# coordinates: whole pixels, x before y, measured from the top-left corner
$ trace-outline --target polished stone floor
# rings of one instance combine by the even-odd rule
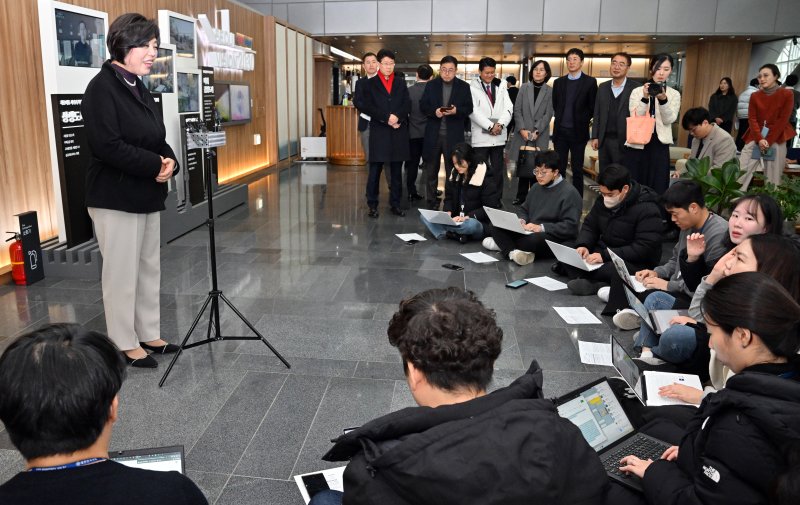
[[[395,237],[395,233],[426,232],[413,207],[405,218],[389,215],[386,188],[382,187],[380,219],[368,219],[364,195],[366,171],[308,163],[269,173],[249,183],[249,201],[219,218],[216,223],[220,288],[292,365],[288,371],[262,342],[221,341],[185,351],[162,389],[157,384],[169,361],[161,356],[158,371],[131,369],[121,392],[120,417],[114,430],[112,450],[182,444],[186,449],[188,474],[203,489],[212,504],[303,504],[292,475],[331,466],[319,459],[343,428],[356,426],[390,411],[413,405],[397,351],[387,343],[386,326],[401,298],[427,288],[457,286],[473,290],[496,312],[504,331],[503,351],[496,364],[493,388],[510,383],[536,358],[545,370],[545,394],[553,398],[601,375],[612,374],[612,368],[581,364],[577,349],[577,340],[606,341],[613,325],[608,317],[600,325],[572,326],[562,322],[552,306],[585,306],[598,315],[602,304],[596,296],[574,298],[565,291],[549,292],[531,285],[513,291],[503,286],[511,280],[550,274],[551,259],[521,267],[508,261],[475,265],[457,254],[482,250],[480,244],[429,240],[410,246]],[[49,278],[31,287],[0,286],[0,351],[16,335],[48,322],[75,321],[104,332],[105,327],[99,279],[71,280]],[[186,334],[209,289],[207,231],[202,227],[162,247],[161,336],[176,343]],[[22,461],[4,431],[0,431],[0,483],[21,469]],[[223,335],[247,335],[245,326],[223,307]],[[441,268],[442,263],[459,263],[465,270],[455,272]],[[509,182],[504,193],[507,209],[514,194]],[[587,188],[584,205],[587,210],[596,195]],[[625,332],[623,342],[631,345],[630,332]]]

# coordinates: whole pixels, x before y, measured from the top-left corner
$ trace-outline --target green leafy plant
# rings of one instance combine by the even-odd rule
[[[696,182],[701,186],[706,202],[707,207],[719,214],[727,211],[732,201],[744,195],[739,179],[743,174],[740,168],[738,159],[734,158],[726,162],[719,168],[710,168],[711,161],[708,156],[701,159],[691,158],[686,161],[686,172],[682,177]]]
[[[795,221],[800,219],[800,178],[783,175],[779,186],[765,180],[764,174],[756,174],[755,177],[764,181],[764,185],[753,187],[752,190],[755,193],[762,193],[771,196],[777,203],[784,215],[784,219],[788,221]]]

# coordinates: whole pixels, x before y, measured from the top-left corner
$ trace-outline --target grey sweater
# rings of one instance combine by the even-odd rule
[[[668,280],[667,292],[682,292],[690,296],[694,295],[686,286],[681,274],[679,266],[680,252],[686,249],[688,234],[702,232],[704,234],[706,247],[704,257],[709,270],[713,267],[719,258],[728,251],[725,242],[728,232],[728,223],[724,218],[712,213],[701,230],[695,229],[684,230],[680,232],[679,239],[674,247],[672,256],[666,263],[654,269],[659,278]]]
[[[562,177],[558,182],[547,187],[543,187],[537,183],[530,190],[525,201],[518,212],[519,217],[529,223],[543,225],[546,238],[559,243],[569,240],[575,240],[578,234],[579,223],[582,206],[582,201],[581,197],[573,185],[565,182]]]

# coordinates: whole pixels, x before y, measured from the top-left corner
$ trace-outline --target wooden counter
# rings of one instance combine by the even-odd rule
[[[361,144],[360,133],[357,128],[359,114],[355,107],[349,106],[333,106],[327,105],[325,111],[327,130],[327,158],[330,163],[338,165],[365,165],[366,161],[365,154]]]

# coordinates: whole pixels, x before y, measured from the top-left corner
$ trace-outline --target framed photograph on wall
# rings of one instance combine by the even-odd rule
[[[60,66],[100,68],[106,59],[106,19],[61,8],[54,8],[58,61]]]
[[[200,111],[200,94],[199,90],[200,82],[199,74],[195,73],[177,72],[177,79],[178,107],[178,113],[196,113]]]
[[[175,51],[174,47],[167,47],[167,45],[162,43],[158,50],[157,56],[149,74],[142,77],[142,81],[149,91],[155,93],[173,93],[175,89],[175,68],[174,57]]]
[[[197,68],[198,39],[196,28],[196,19],[190,16],[167,10],[158,10],[158,22],[161,35],[161,40],[175,47],[174,58],[175,67],[177,71],[190,71]]]

